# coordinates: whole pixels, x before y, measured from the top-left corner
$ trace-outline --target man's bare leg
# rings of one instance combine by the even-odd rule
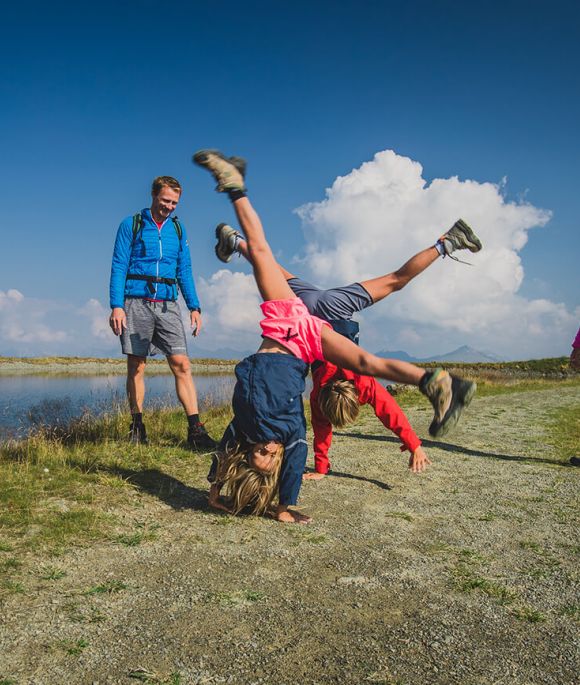
[[[146,358],[134,355],[127,355],[127,376],[126,387],[128,400],[132,417],[132,420],[129,432],[129,440],[134,444],[147,444],[147,437],[145,427],[142,420],[143,405],[145,392],[145,376]]]
[[[146,362],[147,358],[129,354],[127,357],[127,375],[126,388],[131,414],[142,413],[143,409],[144,396],[145,392],[145,382],[144,382]]]
[[[189,358],[185,355],[169,355],[167,360],[175,379],[175,386],[177,395],[185,411],[187,416],[199,414],[197,394],[191,373],[191,368]]]

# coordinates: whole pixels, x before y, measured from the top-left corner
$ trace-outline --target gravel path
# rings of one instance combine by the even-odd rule
[[[580,406],[580,388],[570,387],[475,400],[460,427],[444,442],[424,442],[434,466],[418,477],[408,472],[395,439],[370,415],[351,428],[338,433],[332,453],[334,476],[303,485],[301,505],[316,518],[312,526],[283,526],[267,519],[225,517],[206,510],[204,479],[174,485],[163,501],[135,487],[126,507],[155,538],[132,547],[103,543],[46,562],[67,571],[61,579],[41,580],[35,570],[25,579],[26,594],[12,596],[3,608],[0,629],[0,682],[41,685],[122,683],[313,685],[317,683],[414,685],[437,684],[573,685],[580,673],[578,570],[578,489],[580,469],[558,463],[570,455],[557,454],[545,441],[544,429],[553,408]],[[430,414],[418,408],[408,414],[420,435],[426,435]]]

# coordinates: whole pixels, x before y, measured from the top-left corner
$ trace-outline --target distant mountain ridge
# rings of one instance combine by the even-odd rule
[[[452,351],[444,354],[435,355],[425,358],[417,358],[410,355],[406,352],[402,350],[392,351],[386,350],[382,350],[376,353],[380,357],[396,359],[413,363],[442,362],[454,362],[477,363],[485,362],[492,363],[500,362],[505,360],[491,353],[486,353],[478,350],[466,345],[464,345]]]

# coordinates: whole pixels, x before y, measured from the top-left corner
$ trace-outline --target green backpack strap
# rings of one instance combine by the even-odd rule
[[[143,226],[143,219],[140,211],[133,216],[132,231],[132,244],[134,244],[137,236],[139,232]]]
[[[143,218],[140,212],[133,215],[132,232],[132,244],[134,244],[138,234],[143,227]],[[179,242],[179,248],[181,251],[181,241],[183,233],[183,230],[178,218],[179,217],[173,216],[172,220]]]
[[[178,238],[181,244],[182,234],[183,236],[183,230],[178,218],[179,217],[173,216],[172,219]]]

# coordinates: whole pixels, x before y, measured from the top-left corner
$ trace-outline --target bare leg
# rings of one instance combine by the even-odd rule
[[[171,355],[167,357],[168,363],[174,375],[176,391],[178,397],[185,411],[187,416],[199,413],[197,395],[191,374],[191,369],[189,359],[186,355]]]
[[[241,228],[247,238],[247,256],[252,265],[256,282],[261,295],[265,301],[274,300],[291,299],[297,297],[290,288],[279,266],[274,257],[265,235],[260,219],[247,197],[243,197],[234,201],[233,205]]]
[[[237,249],[239,253],[251,263],[251,260],[248,247],[248,244],[246,240],[240,239],[237,245]],[[295,275],[288,271],[281,265],[278,262],[278,266],[283,275],[286,280],[293,278],[295,278]]]
[[[378,302],[394,292],[401,289],[413,279],[431,265],[440,255],[435,247],[430,247],[416,254],[404,264],[401,268],[396,271],[386,275],[365,281],[361,281],[361,284],[370,295],[374,303]]]
[[[127,375],[126,388],[131,414],[142,413],[145,390],[145,384],[144,380],[146,363],[146,358],[129,354],[127,357]]]

